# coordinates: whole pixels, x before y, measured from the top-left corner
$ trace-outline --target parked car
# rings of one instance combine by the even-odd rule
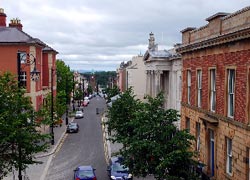
[[[120,179],[125,180],[133,180],[133,177],[131,173],[129,173],[129,169],[122,164],[123,160],[123,158],[121,157],[111,157],[110,161],[109,162],[108,168],[107,169],[109,178],[112,180],[116,180]]]
[[[81,166],[77,167],[74,171],[74,180],[97,180],[95,173],[95,169],[91,166]]]
[[[73,132],[77,133],[79,130],[79,125],[78,124],[74,122],[70,122],[67,126],[66,132],[69,133],[73,133]]]
[[[89,103],[90,102],[89,97],[85,96],[87,97],[84,97],[84,101],[87,101]]]
[[[82,105],[86,107],[87,105],[88,107],[88,101],[86,100],[84,100]]]
[[[76,111],[75,117],[76,119],[79,118],[83,118],[84,116],[83,117],[83,112],[81,111]]]

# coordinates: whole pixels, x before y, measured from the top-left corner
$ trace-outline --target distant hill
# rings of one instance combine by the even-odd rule
[[[114,81],[115,78],[116,80],[116,71],[95,71],[92,73],[91,71],[86,71],[82,70],[84,71],[77,71],[81,74],[85,77],[85,78],[90,79],[90,78],[93,74],[94,72],[95,80],[96,78],[96,82],[100,87],[104,88],[102,87],[107,87],[107,86],[110,81]]]
[[[76,70],[80,73],[92,73],[93,71],[92,70]],[[114,71],[109,71],[101,70],[97,70],[99,71],[94,71],[95,72],[93,73],[98,72],[116,72]]]

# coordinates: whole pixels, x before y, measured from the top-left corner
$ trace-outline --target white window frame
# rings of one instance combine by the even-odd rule
[[[187,70],[187,98],[188,104],[190,104],[191,94],[191,70]]]
[[[235,103],[234,101],[235,95],[234,95],[235,79],[235,69],[228,69],[228,78],[227,76],[228,81],[228,85],[227,89],[228,93],[227,106],[228,104],[227,109],[227,113],[228,117],[229,117],[233,118],[234,116],[234,107]]]
[[[199,68],[199,70],[197,70],[197,106],[200,107],[201,107],[202,99],[202,72]]]
[[[230,175],[231,177],[232,173],[232,155],[233,157],[232,152],[232,139],[228,138],[226,138],[226,143],[227,147],[226,152],[227,150],[226,155],[227,155],[226,160],[226,173]]]
[[[26,88],[27,86],[27,75],[25,71],[21,71],[20,74],[20,81],[22,88]]]
[[[211,69],[210,72],[210,111],[215,112],[216,106],[216,74],[215,69]]]

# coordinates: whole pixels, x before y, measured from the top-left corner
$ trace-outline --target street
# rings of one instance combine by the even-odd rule
[[[65,139],[61,147],[57,151],[54,155],[52,160],[47,174],[45,180],[60,180],[73,179],[73,171],[77,166],[84,165],[92,165],[96,170],[97,179],[102,180],[109,180],[106,169],[107,167],[104,155],[104,149],[102,132],[101,123],[101,114],[96,114],[96,107],[101,109],[106,107],[105,100],[98,96],[90,99],[90,104],[86,107],[84,107],[84,118],[78,119],[73,120],[78,123],[80,128],[78,133],[66,134]]]

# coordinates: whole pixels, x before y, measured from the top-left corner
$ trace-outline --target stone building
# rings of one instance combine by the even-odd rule
[[[167,50],[158,50],[158,46],[155,42],[154,34],[151,31],[150,35],[148,49],[144,55],[143,59],[145,64],[146,76],[146,94],[155,97],[160,91],[164,91],[165,103],[164,107],[167,109],[175,109],[180,111],[181,94],[182,78],[182,63],[181,56],[176,52],[176,48],[180,45],[177,44],[173,49]]]
[[[128,83],[128,87],[132,87],[133,90],[136,97],[137,98],[141,100],[144,100],[144,97],[146,93],[146,80],[145,67],[142,54],[137,56],[134,56],[130,62],[127,68],[126,67]]]
[[[181,115],[181,129],[187,129],[196,137],[196,141],[194,145],[195,150],[199,153],[199,160],[205,164],[203,170],[204,174],[212,179],[222,180],[227,179],[237,180],[250,179],[250,166],[249,162],[250,154],[250,7],[247,7],[231,14],[225,13],[219,13],[207,18],[208,24],[199,28],[187,28],[182,31],[182,45],[176,50],[182,55],[183,69],[183,81]]]

